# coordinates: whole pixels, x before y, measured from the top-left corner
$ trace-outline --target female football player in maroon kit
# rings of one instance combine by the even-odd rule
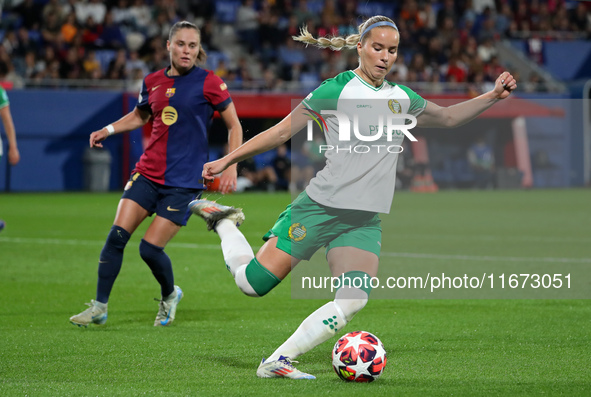
[[[170,30],[167,48],[170,53],[171,66],[145,76],[137,106],[127,115],[90,135],[90,147],[102,147],[102,142],[112,135],[132,131],[152,120],[152,128],[149,141],[128,182],[118,206],[113,224],[100,255],[96,299],[91,301],[90,308],[70,318],[71,323],[86,327],[89,323],[104,324],[107,319],[107,303],[113,285],[122,265],[123,251],[130,237],[139,225],[149,216],[156,214],[139,245],[140,255],[150,268],[161,287],[161,300],[154,326],[167,326],[174,320],[177,306],[182,297],[182,290],[175,285],[171,261],[164,251],[166,245],[186,223],[190,214],[186,205],[202,193],[201,171],[208,158],[207,130],[211,122],[214,111],[218,110],[228,130],[229,149],[234,151],[242,142],[242,128],[225,83],[212,72],[195,65],[205,62],[206,54],[200,44],[200,31],[194,24],[184,21],[175,24]],[[235,190],[237,176],[236,165],[224,171],[221,177],[220,190],[224,193]]]

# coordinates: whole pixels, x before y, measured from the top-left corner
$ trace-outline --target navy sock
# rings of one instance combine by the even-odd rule
[[[161,286],[161,294],[163,298],[171,294],[174,290],[174,276],[171,261],[167,254],[164,252],[164,248],[154,245],[142,239],[139,248],[140,254],[142,258],[150,268],[153,274]]]
[[[107,303],[112,288],[121,268],[123,257],[123,252],[125,247],[131,236],[127,231],[120,227],[113,225],[109,233],[104,246],[101,252],[99,261],[98,276],[96,299],[98,302]]]

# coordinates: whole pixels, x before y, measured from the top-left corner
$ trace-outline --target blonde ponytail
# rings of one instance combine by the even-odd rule
[[[308,31],[306,26],[303,26],[300,31],[300,36],[292,36],[293,40],[305,43],[307,45],[313,45],[320,48],[329,48],[333,50],[339,51],[345,48],[351,49],[356,47],[357,43],[359,42],[360,34],[355,34],[344,37],[338,36],[329,38],[325,37],[314,38],[310,32]]]
[[[320,48],[329,48],[332,50],[340,51],[344,48],[351,49],[356,48],[357,44],[364,35],[366,29],[372,25],[381,22],[390,22],[394,27],[396,29],[394,22],[388,17],[378,15],[370,18],[360,25],[359,24],[358,31],[360,33],[350,35],[345,37],[337,36],[329,38],[325,37],[314,38],[305,25],[301,28],[299,36],[292,36],[293,40],[305,43],[307,45],[313,45]]]

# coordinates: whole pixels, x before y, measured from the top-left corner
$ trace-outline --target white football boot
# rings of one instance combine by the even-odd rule
[[[107,320],[107,308],[108,304],[102,303],[91,299],[91,302],[85,304],[91,307],[78,314],[69,318],[71,323],[80,327],[86,327],[91,323],[99,325],[105,324]]]
[[[180,287],[175,285],[174,289],[176,292],[176,296],[165,300],[161,299],[161,300],[156,299],[159,303],[159,310],[154,323],[154,326],[168,326],[174,321],[177,308],[178,304],[183,297],[183,293]]]
[[[257,370],[257,376],[261,378],[279,378],[302,379],[317,379],[313,375],[302,372],[295,368],[292,363],[297,363],[297,361],[293,361],[287,357],[281,355],[277,361],[267,361],[263,358]]]
[[[197,199],[188,204],[191,212],[203,218],[206,222],[209,230],[214,230],[217,223],[221,220],[226,219],[230,220],[236,224],[236,226],[240,226],[244,222],[245,218],[241,208],[236,208],[219,204],[215,202],[204,199]]]

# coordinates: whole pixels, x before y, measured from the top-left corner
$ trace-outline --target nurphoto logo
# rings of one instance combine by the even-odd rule
[[[360,127],[359,116],[356,114],[352,115],[352,121],[349,115],[339,111],[333,110],[321,110],[320,113],[306,107],[308,114],[312,119],[307,121],[307,141],[313,141],[313,120],[325,134],[328,130],[328,126],[327,122],[323,116],[334,116],[338,125],[338,141],[345,143],[350,142],[353,140],[360,142],[376,142],[386,136],[386,142],[392,142],[394,137],[407,136],[411,141],[415,142],[418,140],[408,131],[417,125],[417,121],[415,116],[408,114],[395,113],[384,116],[380,114],[375,121],[366,125],[362,125],[362,129],[369,132],[367,136],[360,132]],[[367,144],[345,145],[337,145],[328,144],[324,145],[319,145],[319,153],[331,151],[342,152],[368,153],[373,150],[377,150],[377,152],[386,151],[389,153],[401,153],[403,150],[402,146],[395,144],[391,145],[379,144],[365,145]]]

